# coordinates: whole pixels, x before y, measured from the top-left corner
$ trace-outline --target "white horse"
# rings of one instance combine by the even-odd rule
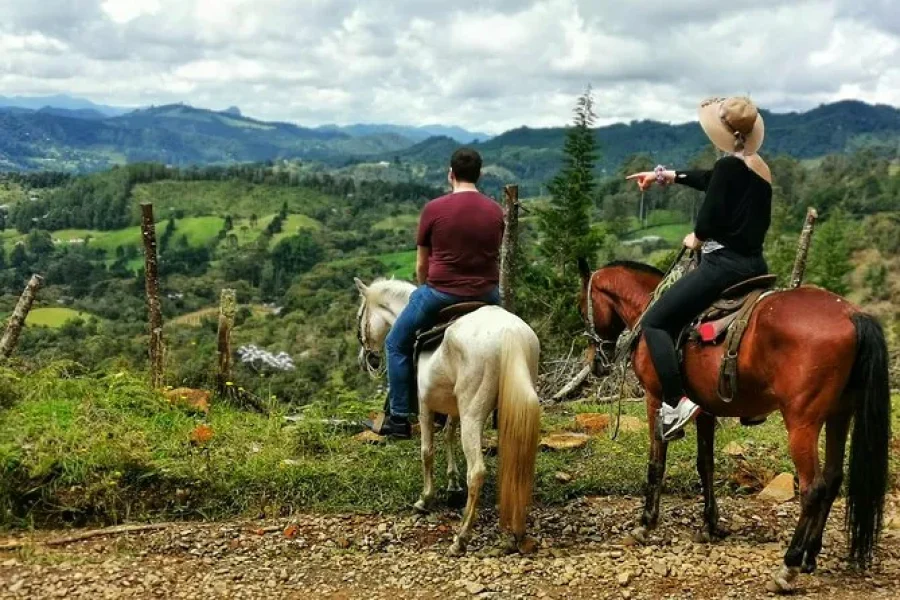
[[[487,418],[498,408],[499,491],[500,525],[512,534],[511,547],[523,553],[531,552],[535,545],[525,534],[527,513],[532,499],[536,455],[539,441],[541,410],[535,386],[540,348],[537,336],[523,320],[499,307],[486,306],[459,318],[446,330],[444,339],[437,350],[419,355],[417,381],[424,487],[415,509],[429,511],[435,496],[433,474],[434,455],[433,426],[435,412],[448,415],[445,437],[448,462],[448,492],[460,491],[459,475],[453,455],[457,420],[460,424],[462,447],[467,466],[467,500],[460,528],[449,551],[450,555],[463,555],[470,540],[485,472],[482,448],[483,429]],[[372,355],[379,356],[387,335],[415,288],[412,284],[394,280],[378,279],[369,286],[354,278],[361,297],[358,319],[361,364],[371,364]]]

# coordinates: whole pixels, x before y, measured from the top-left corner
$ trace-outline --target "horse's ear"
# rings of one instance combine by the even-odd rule
[[[588,286],[591,276],[591,270],[588,262],[585,257],[579,257],[577,260],[579,272],[582,282],[582,287],[585,288]]]
[[[363,296],[367,295],[368,287],[358,278],[354,276],[354,282],[360,294]]]

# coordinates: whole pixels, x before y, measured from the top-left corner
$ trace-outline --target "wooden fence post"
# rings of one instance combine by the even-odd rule
[[[227,384],[231,378],[232,355],[231,348],[231,331],[233,327],[236,310],[236,293],[234,289],[223,289],[221,292],[218,331],[218,360],[217,391],[220,396],[224,396],[227,392]]]
[[[8,322],[5,332],[0,340],[0,361],[4,361],[10,357],[15,350],[21,330],[35,299],[38,289],[42,286],[43,279],[40,275],[34,274],[27,284]]]
[[[149,349],[151,384],[155,388],[161,388],[163,381],[164,359],[163,328],[159,290],[158,258],[154,216],[152,203],[141,203],[142,220],[141,225],[143,242],[145,254],[145,286],[148,306],[150,335],[149,344]]]
[[[790,288],[797,288],[801,284],[806,268],[808,256],[815,224],[817,217],[817,212],[814,208],[809,207],[807,213],[805,223],[799,239],[798,248],[790,279]]]
[[[506,185],[504,189],[505,213],[505,225],[501,250],[500,281],[500,290],[503,308],[510,312],[515,312],[515,281],[517,269],[518,243],[519,201],[519,194],[518,185]]]

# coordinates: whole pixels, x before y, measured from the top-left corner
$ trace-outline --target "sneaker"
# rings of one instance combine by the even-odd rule
[[[408,418],[382,414],[373,421],[366,420],[362,423],[365,427],[378,435],[398,439],[411,439],[411,427]]]
[[[657,434],[658,438],[666,442],[678,439],[684,436],[683,428],[689,422],[701,411],[700,407],[686,397],[682,397],[677,406],[673,408],[665,402],[660,409],[657,420]]]

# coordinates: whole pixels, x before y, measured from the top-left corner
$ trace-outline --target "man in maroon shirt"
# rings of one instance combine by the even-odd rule
[[[410,438],[409,412],[415,384],[412,355],[417,331],[432,327],[440,310],[457,303],[476,300],[499,305],[499,256],[504,227],[503,212],[498,204],[478,191],[476,185],[480,175],[482,159],[473,149],[461,148],[452,155],[448,178],[453,192],[429,202],[421,213],[417,237],[417,258],[416,273],[419,286],[413,293],[407,306],[398,317],[386,340],[390,414],[383,419],[380,429],[370,422],[366,425],[378,434],[401,438]]]

